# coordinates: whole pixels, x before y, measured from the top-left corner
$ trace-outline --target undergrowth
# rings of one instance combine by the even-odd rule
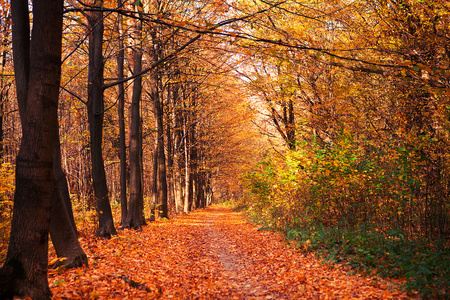
[[[362,226],[354,230],[338,227],[327,227],[322,225],[290,226],[280,227],[275,225],[270,218],[258,214],[241,202],[235,204],[234,209],[238,211],[244,211],[247,215],[249,221],[260,226],[260,230],[278,231],[285,235],[288,241],[294,242],[299,250],[315,254],[319,258],[332,264],[339,263],[345,263],[355,270],[372,275],[376,274],[384,278],[404,279],[405,283],[403,287],[408,293],[417,294],[426,299],[450,299],[450,246],[448,240],[429,240],[418,238],[414,239],[408,238],[406,233],[399,230],[388,230],[387,234],[379,232],[375,229]]]
[[[427,136],[410,136],[411,141],[395,142],[391,139],[376,141],[359,139],[350,132],[343,130],[332,143],[312,140],[299,142],[297,150],[291,150],[281,153],[269,153],[252,170],[240,177],[245,190],[242,198],[238,200],[238,206],[245,207],[249,220],[263,225],[264,229],[284,231],[289,239],[294,239],[303,250],[311,251],[332,262],[344,262],[354,268],[373,274],[406,280],[405,289],[412,293],[417,293],[426,298],[450,298],[450,280],[450,210],[449,193],[447,176],[450,172],[449,164],[444,159],[434,166],[436,172],[430,173],[434,153],[429,150],[436,146]]]
[[[294,242],[299,250],[311,253],[331,264],[344,263],[356,271],[361,271],[369,275],[376,274],[384,278],[404,279],[405,283],[403,287],[408,293],[418,294],[425,299],[449,299],[450,275],[450,248],[447,240],[408,239],[401,230],[389,230],[387,235],[362,226],[355,230],[351,230],[337,227],[313,226],[277,228],[267,219],[262,219],[246,210],[250,222],[260,225],[260,230],[278,231],[285,235],[288,242]],[[243,206],[241,202],[237,207],[239,211],[243,211]]]
[[[320,226],[310,226],[312,227],[293,228],[285,230],[287,238],[297,242],[297,246],[307,251],[312,251],[325,260],[335,263],[345,262],[354,268],[371,274],[375,273],[383,277],[406,278],[406,283],[404,287],[408,292],[417,292],[425,298],[431,297],[444,298],[449,297],[448,290],[450,283],[450,250],[445,241],[429,241],[417,239],[407,239],[400,230],[390,230],[387,235],[369,230],[363,226],[356,230],[349,230],[337,227],[331,228]]]

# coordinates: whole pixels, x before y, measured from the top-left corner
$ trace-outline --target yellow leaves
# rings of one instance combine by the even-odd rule
[[[56,263],[57,262],[62,262],[68,259],[65,257],[59,257],[61,258],[56,258],[52,259],[49,263],[49,265],[52,265]]]
[[[13,167],[10,163],[2,163],[0,166],[0,250],[0,262],[2,262],[6,255],[7,251],[7,244],[9,240],[10,228],[10,219],[12,218],[13,202],[13,194],[15,186],[15,175]]]
[[[309,247],[311,244],[311,240],[309,239],[305,242],[304,242],[302,246],[305,251],[308,251]]]
[[[104,1],[102,0],[98,0],[98,2],[97,0],[93,6],[98,6],[102,5]]]

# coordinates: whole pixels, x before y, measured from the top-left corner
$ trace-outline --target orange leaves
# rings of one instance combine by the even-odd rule
[[[393,283],[384,283],[377,278],[348,275],[344,267],[336,266],[332,269],[325,266],[311,256],[305,256],[283,242],[282,238],[274,232],[260,231],[245,221],[239,213],[232,212],[229,208],[212,207],[167,221],[154,222],[144,227],[144,231],[124,230],[116,237],[110,240],[103,240],[90,237],[85,239],[86,245],[85,249],[89,259],[90,267],[49,274],[49,281],[55,299],[108,299],[112,298],[131,299],[166,299],[170,298],[185,299],[197,298],[204,299],[297,299],[304,298],[377,299],[399,299],[406,298],[405,294],[386,289]]]

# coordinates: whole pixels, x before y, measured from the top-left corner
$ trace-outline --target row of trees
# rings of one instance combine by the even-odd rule
[[[32,20],[29,16],[27,1],[12,1],[12,21],[9,17],[8,3],[4,3],[5,66],[11,71],[11,52],[14,56],[16,95],[5,93],[4,103],[14,103],[14,95],[18,100],[22,135],[20,150],[16,160],[16,186],[11,236],[6,261],[0,273],[2,298],[20,295],[40,299],[48,298],[50,294],[47,282],[47,245],[49,232],[58,256],[68,258],[58,263],[71,268],[87,264],[87,258],[79,244],[70,200],[97,209],[98,219],[97,237],[109,237],[117,232],[112,216],[111,201],[121,202],[121,227],[140,229],[145,224],[144,205],[148,205],[162,217],[203,207],[211,203],[213,195],[228,194],[238,190],[237,176],[254,156],[252,149],[251,113],[230,66],[232,53],[217,50],[227,44],[221,39],[207,33],[237,20],[230,17],[225,3],[214,2],[198,3],[182,1],[126,2],[91,1],[87,2],[35,1],[32,6]],[[3,161],[12,163],[18,147],[16,130],[3,135],[8,142]],[[6,118],[8,124],[13,124],[17,119],[12,104]],[[10,28],[12,23],[14,52],[10,48]],[[1,76],[7,86],[13,82],[8,77]],[[189,22],[191,28],[181,28]]]

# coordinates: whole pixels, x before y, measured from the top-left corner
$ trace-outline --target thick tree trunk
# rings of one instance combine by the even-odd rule
[[[143,197],[142,174],[141,170],[142,162],[142,151],[140,106],[142,87],[142,77],[138,76],[134,81],[131,108],[130,141],[129,153],[130,169],[130,197],[128,213],[124,227],[130,228],[141,229],[142,225],[145,225],[145,220],[143,210]],[[141,72],[141,61],[142,57],[141,40],[141,25],[138,20],[135,27],[134,71],[133,69],[135,75]]]
[[[66,176],[61,167],[61,160],[59,136],[57,133],[56,137],[53,158],[53,165],[54,183],[50,223],[50,235],[58,257],[67,259],[55,263],[52,267],[57,267],[63,264],[66,268],[79,267],[88,264],[87,256],[81,247],[78,240],[76,226],[74,220]],[[57,128],[54,129],[58,132]]]
[[[6,299],[15,296],[27,296],[33,299],[49,299],[51,295],[48,285],[47,275],[48,253],[48,239],[52,191],[54,187],[53,174],[53,159],[54,141],[56,140],[57,114],[61,68],[61,52],[63,0],[42,0],[33,2],[33,31],[31,35],[27,0],[13,0],[11,4],[13,23],[13,43],[17,96],[22,126],[22,141],[16,163],[16,189],[14,197],[14,206],[10,240],[5,264],[0,271],[0,299]]]
[[[99,222],[99,226],[95,236],[110,238],[112,234],[117,234],[115,230],[108,196],[108,192],[102,152],[103,130],[104,106],[102,84],[103,86],[103,56],[102,52],[103,32],[103,17],[101,11],[92,11],[88,13],[88,21],[91,32],[89,39],[89,59],[88,82],[88,119],[90,127],[91,156],[92,166],[92,175],[94,190],[94,195],[97,208]]]
[[[119,148],[120,170],[120,193],[121,215],[121,225],[124,225],[125,221],[127,217],[127,169],[126,146],[125,118],[124,114],[125,100],[125,94],[124,83],[120,83],[118,86],[119,93],[118,106],[119,132]],[[118,71],[118,82],[124,78],[124,55],[125,55],[123,39],[123,26],[122,22],[123,18],[119,13],[118,18],[117,31],[119,36],[118,43],[119,50],[117,59]],[[118,0],[118,7],[122,7],[122,0]]]

